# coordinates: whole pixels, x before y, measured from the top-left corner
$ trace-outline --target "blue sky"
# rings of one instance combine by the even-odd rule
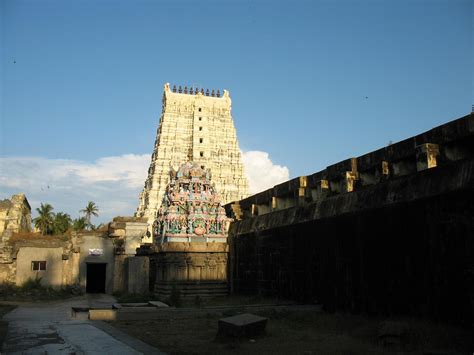
[[[43,190],[28,181],[30,170],[36,180],[44,167],[63,161],[96,167],[103,157],[142,156],[145,162],[152,150],[161,108],[161,97],[164,83],[228,89],[233,101],[233,115],[241,148],[245,151],[265,151],[273,164],[288,168],[290,177],[312,173],[343,159],[363,154],[467,114],[474,102],[473,81],[473,4],[468,0],[351,1],[86,1],[2,0],[1,5],[1,98],[0,157],[3,161],[0,183],[0,198],[23,188],[34,202],[49,200],[74,215],[74,203],[67,204],[67,190],[58,198],[43,181]],[[135,188],[122,209],[109,212],[126,213],[137,201]],[[20,174],[26,187],[4,183],[10,178],[18,179]],[[93,199],[95,195],[75,191],[80,197]],[[44,159],[34,168],[31,157]]]

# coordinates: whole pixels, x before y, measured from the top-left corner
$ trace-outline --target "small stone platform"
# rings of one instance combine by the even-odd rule
[[[245,337],[251,337],[260,335],[264,334],[267,322],[267,318],[248,313],[244,313],[246,314],[242,314],[230,317],[223,318],[219,320],[218,325],[218,336]]]

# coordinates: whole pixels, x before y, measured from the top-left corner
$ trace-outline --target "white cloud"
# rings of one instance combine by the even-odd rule
[[[268,153],[261,151],[249,151],[245,152],[242,152],[242,158],[245,171],[249,181],[249,189],[251,194],[254,194],[263,191],[289,179],[289,170],[286,166],[276,165],[270,160]]]
[[[93,201],[99,206],[99,217],[93,223],[110,221],[113,217],[121,215],[133,215],[139,202],[138,196],[143,187],[150,162],[150,155],[146,154],[142,155],[126,154],[121,156],[104,157],[92,162],[64,159],[51,159],[39,157],[0,157],[0,199],[8,198],[13,194],[21,192],[25,193],[32,207],[33,216],[36,216],[36,208],[42,203],[50,203],[54,208],[54,212],[66,212],[76,219],[79,215],[79,210],[85,207],[88,201]],[[266,152],[256,151],[247,151],[242,154],[245,170],[248,177],[251,193],[259,192],[289,179],[288,168],[273,164]]]
[[[70,214],[72,218],[78,217],[80,209],[84,208],[88,201],[94,201],[99,207],[99,218],[95,221],[106,222],[118,215],[132,215],[138,205],[138,195],[143,187],[150,162],[150,155],[146,154],[142,155],[127,154],[127,155],[100,158],[91,163],[77,160],[57,159],[50,159],[39,157],[6,157],[0,158],[0,198],[8,198],[15,193],[24,192],[32,206],[33,214],[41,202],[51,204],[57,212],[62,211]]]

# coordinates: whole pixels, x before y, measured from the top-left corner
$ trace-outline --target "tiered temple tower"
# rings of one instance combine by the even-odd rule
[[[228,91],[224,90],[222,96],[219,90],[208,90],[196,88],[177,88],[170,89],[168,82],[164,87],[164,91],[162,103],[162,113],[147,178],[143,190],[140,195],[140,203],[136,213],[137,217],[146,217],[150,226],[156,218],[164,196],[169,179],[171,169],[177,171],[182,164],[188,161],[196,162],[201,168],[210,170],[217,193],[221,196],[222,204],[238,200],[248,196],[248,183],[245,176],[241,159],[241,155],[231,114],[231,100]]]

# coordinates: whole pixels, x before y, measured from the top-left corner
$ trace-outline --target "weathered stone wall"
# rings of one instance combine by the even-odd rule
[[[147,225],[146,221],[131,217],[117,217],[110,225],[107,231],[73,233],[69,236],[44,236],[37,233],[10,233],[9,238],[0,245],[0,282],[11,282],[20,285],[29,278],[42,277],[42,284],[60,287],[78,285],[85,291],[87,278],[87,263],[106,263],[106,292],[111,293],[115,291],[127,291],[128,273],[128,258],[133,258],[143,236],[147,230]],[[31,267],[31,261],[47,261],[47,271],[32,272]],[[101,249],[101,255],[90,255],[90,249]],[[148,286],[148,276],[143,274],[143,276]]]
[[[113,292],[127,292],[138,293],[145,289],[147,293],[149,283],[148,276],[148,272],[144,273],[138,280],[136,277],[135,268],[134,268],[136,260],[132,260],[132,269],[130,269],[130,260],[135,258],[136,250],[140,247],[141,243],[147,241],[149,233],[147,233],[148,224],[146,218],[132,217],[115,217],[109,225],[108,234],[112,239],[114,246],[114,250],[115,258],[113,268]],[[141,281],[146,282],[146,287],[142,286]]]
[[[118,253],[130,255],[135,255],[137,247],[139,248],[143,240],[147,238],[147,232],[148,224],[146,218],[128,217],[115,217],[109,225],[108,232],[110,237],[116,238],[114,242],[117,254]]]
[[[32,230],[31,223],[31,208],[24,194],[17,194],[12,196],[8,201],[8,199],[0,201],[0,236],[6,232],[8,232],[8,237],[12,233],[25,232],[29,232]]]
[[[339,163],[311,176],[296,178],[267,191],[226,207],[239,221],[232,223],[229,231],[231,288],[234,293],[269,294],[309,302],[321,302],[326,309],[383,314],[399,314],[420,315],[470,324],[474,319],[474,206],[474,118],[467,116],[420,135],[363,156]],[[284,198],[284,208],[278,203]]]
[[[77,254],[72,246],[73,242],[63,236],[51,236],[45,237],[37,233],[13,233],[9,239],[5,242],[0,254],[0,282],[9,282],[20,285],[30,278],[32,279],[41,278],[41,283],[48,286],[61,287],[74,284],[78,282],[77,274],[78,262]],[[36,271],[32,270],[32,261],[46,261],[46,270],[42,271]]]
[[[127,276],[127,291],[130,293],[145,293],[149,291],[149,258],[145,256],[136,256],[134,257],[129,257],[127,260],[128,264],[127,267],[128,271]]]

